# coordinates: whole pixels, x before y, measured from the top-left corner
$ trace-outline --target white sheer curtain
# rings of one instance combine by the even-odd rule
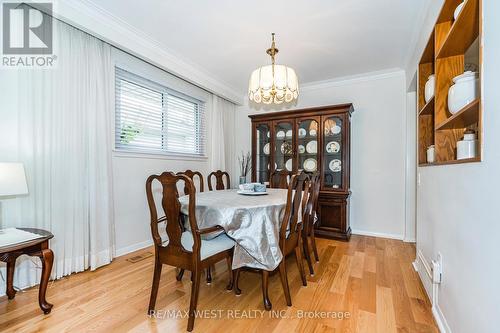
[[[111,46],[64,23],[54,20],[55,38],[56,69],[26,70],[20,76],[19,147],[19,159],[25,163],[30,195],[22,200],[22,225],[43,228],[51,231],[54,235],[50,245],[55,255],[52,277],[56,278],[89,268],[93,270],[110,262],[114,255],[114,228],[111,155],[113,92],[113,65],[111,61]],[[28,270],[16,270],[22,285],[38,283],[38,277]]]
[[[236,157],[234,150],[234,120],[235,104],[213,94],[212,101],[211,136],[211,144],[210,165],[211,171],[220,170],[225,171],[229,173],[231,177],[231,182],[233,187],[237,185],[237,181],[234,177],[233,171],[234,161]]]

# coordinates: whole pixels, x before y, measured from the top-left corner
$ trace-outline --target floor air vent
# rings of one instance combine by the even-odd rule
[[[132,263],[136,263],[145,259],[153,256],[154,255],[150,252],[145,252],[127,259],[126,260]]]

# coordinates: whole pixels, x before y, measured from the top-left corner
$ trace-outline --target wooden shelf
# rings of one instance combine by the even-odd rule
[[[479,120],[480,100],[476,99],[471,103],[466,106],[445,121],[438,125],[437,124],[436,130],[455,129],[461,129],[469,126],[478,122]]]
[[[452,160],[440,162],[430,163],[423,163],[419,164],[419,167],[439,166],[445,165],[462,164],[478,162],[481,162],[481,158],[477,157],[473,158],[457,160]]]
[[[479,36],[479,5],[478,0],[467,0],[464,5],[461,12],[452,26],[445,40],[437,53],[436,59],[439,59],[464,54],[465,52]]]
[[[428,102],[426,104],[420,111],[419,114],[419,116],[426,115],[432,115],[434,112],[434,105],[435,97],[433,96],[431,100]]]

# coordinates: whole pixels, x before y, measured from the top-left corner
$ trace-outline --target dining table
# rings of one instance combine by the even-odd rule
[[[235,189],[222,190],[196,193],[195,200],[195,212],[197,225],[200,229],[220,225],[228,236],[235,241],[235,245],[232,265],[233,269],[244,267],[263,269],[270,271],[274,270],[282,260],[283,256],[279,246],[279,238],[281,223],[285,210],[287,198],[287,189],[268,189],[265,195],[247,195],[241,194]],[[179,198],[182,213],[188,215],[189,194]],[[215,238],[218,234],[213,234],[208,237]]]

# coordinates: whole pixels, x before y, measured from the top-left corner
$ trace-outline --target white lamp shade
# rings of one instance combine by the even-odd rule
[[[0,197],[7,196],[12,196],[23,195],[28,194],[28,190],[24,168],[23,163],[0,163]]]
[[[286,102],[290,102],[298,97],[299,92],[298,85],[298,79],[296,73],[292,68],[282,65],[274,65],[274,75],[273,72],[273,65],[268,65],[259,68],[253,71],[250,78],[248,96],[249,94],[249,99],[257,103],[272,104],[270,103],[279,104]]]

